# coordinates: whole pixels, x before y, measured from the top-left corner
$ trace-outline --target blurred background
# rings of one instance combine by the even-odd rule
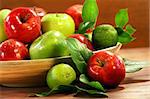
[[[134,33],[134,37],[137,39],[129,44],[123,46],[123,48],[134,48],[145,47],[149,47],[150,45],[149,20],[149,7],[150,0],[97,0],[100,12],[100,14],[98,18],[98,24],[109,23],[113,25],[115,25],[114,22],[115,15],[119,10],[120,9],[124,8],[128,8],[129,16],[129,23],[133,25],[136,29],[137,30],[135,34]],[[44,9],[48,12],[62,12],[66,9],[72,5],[77,4],[82,4],[83,2],[83,0],[0,0],[0,9],[4,8],[8,8],[12,9],[16,7],[26,6],[27,7],[31,7],[35,6],[40,7]]]

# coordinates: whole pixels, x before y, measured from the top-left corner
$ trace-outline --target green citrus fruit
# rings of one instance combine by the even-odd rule
[[[101,49],[109,47],[116,45],[118,37],[118,35],[116,30],[112,25],[106,24],[101,25],[97,26],[93,32],[92,41],[96,50]]]
[[[66,64],[59,64],[57,65],[56,65],[50,69],[47,75],[47,84],[51,89],[56,87],[60,85],[68,85],[72,83],[76,78],[76,73],[72,67],[70,65]]]

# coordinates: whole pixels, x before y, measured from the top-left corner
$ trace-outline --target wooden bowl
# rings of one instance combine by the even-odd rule
[[[71,64],[72,62],[70,55],[65,57],[61,57],[53,58],[43,59],[31,60],[27,60],[9,61],[0,61],[0,85],[11,87],[26,87],[41,86],[45,85],[46,74],[49,69],[54,65],[60,63],[66,63]],[[116,46],[104,49],[105,50],[110,51],[114,53],[117,53],[121,47],[121,45],[120,43],[116,45]],[[101,51],[100,49],[99,51]]]

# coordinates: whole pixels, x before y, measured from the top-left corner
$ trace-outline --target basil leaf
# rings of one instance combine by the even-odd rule
[[[99,9],[97,4],[97,0],[85,0],[83,5],[82,12],[82,18],[84,22],[94,22],[95,23],[99,14]]]
[[[129,19],[128,14],[128,9],[123,9],[119,10],[120,11],[116,14],[115,19],[115,23],[117,27],[124,28],[124,26],[128,23]]]
[[[90,28],[93,28],[94,24],[94,22],[84,22],[80,23],[78,31],[75,32],[81,34],[87,33],[86,32],[86,30]]]
[[[87,48],[85,44],[82,43],[76,39],[72,38],[68,38],[67,40],[68,50],[70,51],[72,59],[75,64],[77,68],[80,73],[85,73],[86,71],[87,62],[91,55],[93,54],[92,51]]]
[[[59,86],[54,88],[49,91],[45,92],[43,92],[31,95],[33,97],[34,96],[35,98],[35,96],[39,97],[43,97],[51,95],[57,93],[73,93],[77,91],[77,88],[75,86],[71,85],[61,85]]]
[[[136,39],[133,37],[122,29],[123,28],[118,27],[116,28],[118,35],[118,42],[125,44],[126,44]]]
[[[146,61],[135,61],[127,59],[124,58],[125,68],[126,69],[126,73],[131,73],[136,72],[142,69],[143,68],[150,66],[150,62]]]
[[[89,79],[84,75],[86,74],[81,74],[79,80],[83,83],[88,85],[99,90],[103,91],[104,93],[105,90],[101,84],[97,81],[91,81],[90,83]]]
[[[131,35],[136,32],[136,28],[135,30],[129,23],[126,27],[126,32]]]
[[[91,95],[98,95],[99,97],[103,96],[107,97],[109,96],[105,93],[97,90],[92,90],[86,89],[76,86],[76,87],[78,90],[78,92],[85,92]]]

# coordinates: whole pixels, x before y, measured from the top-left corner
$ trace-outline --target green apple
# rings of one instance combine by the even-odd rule
[[[4,21],[6,17],[11,11],[12,10],[6,9],[2,9],[0,12],[0,43],[5,40],[7,39],[7,38],[4,27]]]
[[[65,56],[69,55],[69,53],[67,49],[67,46],[65,42],[65,38],[66,38],[63,34],[58,31],[53,30],[48,32],[47,32],[42,35],[35,40],[31,45],[29,49],[30,57],[32,59],[41,59],[54,57]]]
[[[52,14],[47,14],[43,17],[41,21],[42,23],[42,29],[44,33],[49,31],[51,30],[55,30],[59,31],[65,35],[66,37],[67,35],[67,37],[75,32],[75,25],[74,21],[71,16],[67,15],[69,14],[61,13],[56,13],[58,14],[54,13]]]
[[[116,45],[118,38],[118,34],[116,30],[112,25],[108,24],[103,24],[98,26],[94,29],[92,37],[92,41],[95,49],[97,50],[102,49]]]
[[[47,75],[47,80],[46,78],[47,84],[51,89],[56,87],[60,85],[68,85],[72,83],[76,78],[76,72],[75,71],[70,65],[66,64],[60,64],[56,65],[50,69]]]

